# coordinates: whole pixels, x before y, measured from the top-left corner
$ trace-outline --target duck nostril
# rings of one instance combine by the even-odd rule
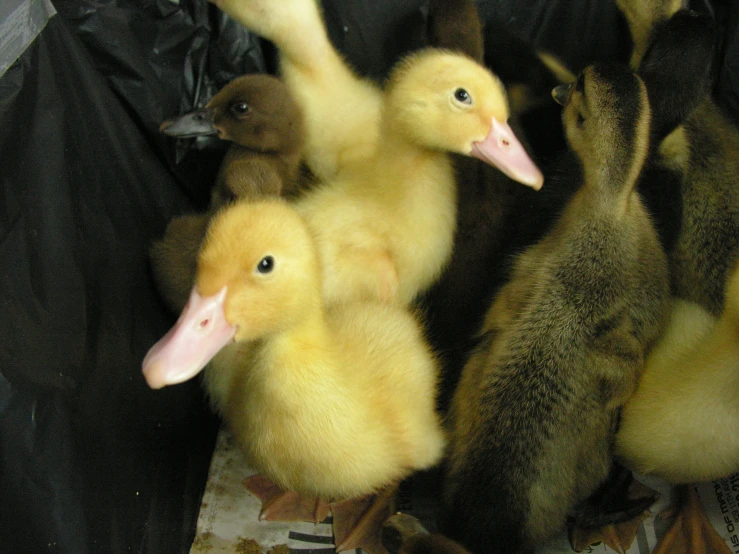
[[[210,318],[206,318],[202,320],[201,320],[198,325],[198,328],[202,330],[207,328],[210,323]]]

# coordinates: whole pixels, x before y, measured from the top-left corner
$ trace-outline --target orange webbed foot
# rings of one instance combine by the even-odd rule
[[[319,523],[327,518],[329,511],[328,503],[315,497],[307,497],[292,491],[285,491],[275,485],[272,481],[261,475],[254,475],[244,480],[243,485],[262,501],[262,508],[259,517],[260,521],[301,521]]]
[[[333,526],[335,543],[337,552],[359,548],[370,554],[388,554],[382,542],[382,524],[392,513],[392,505],[398,486],[390,486],[375,494],[355,499],[351,499],[330,504],[333,517]]]
[[[669,508],[670,516],[675,511],[673,523],[654,549],[653,554],[731,554],[731,551],[710,522],[701,503],[694,486],[689,485],[681,488],[678,509]]]

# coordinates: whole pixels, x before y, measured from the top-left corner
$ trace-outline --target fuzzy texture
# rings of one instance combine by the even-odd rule
[[[452,157],[457,185],[457,227],[451,259],[437,282],[419,299],[430,341],[442,359],[443,369],[439,407],[446,410],[462,369],[475,343],[475,338],[494,294],[508,278],[510,259],[541,238],[548,230],[575,187],[571,181],[562,182],[550,166],[546,169],[546,184],[538,191],[521,186],[503,173],[477,159],[457,155]],[[566,148],[560,121],[561,109],[551,99],[551,89],[560,83],[539,59],[531,46],[513,35],[505,28],[486,22],[484,36],[480,33],[481,23],[473,0],[437,0],[430,2],[427,36],[431,46],[462,52],[477,59],[484,50],[486,64],[506,86],[511,112],[509,123],[538,163],[545,162],[548,155]]]
[[[724,284],[732,267],[739,257],[739,131],[726,118],[712,100],[706,99],[688,118],[686,122],[668,137],[660,146],[660,163],[670,169],[677,170],[681,177],[682,214],[680,231],[670,258],[673,293],[680,298],[697,303],[717,317],[721,312],[724,304]]]
[[[163,236],[152,244],[149,251],[150,262],[154,282],[161,297],[172,312],[177,313],[182,310],[186,303],[194,282],[197,264],[197,255],[211,215],[207,214],[191,214],[177,217],[171,220],[167,227]]]
[[[267,196],[296,197],[301,187],[300,163],[304,137],[304,126],[300,109],[292,99],[286,87],[279,79],[266,75],[247,75],[233,80],[211,99],[205,112],[200,111],[199,116],[212,118],[211,128],[218,132],[219,137],[232,143],[222,162],[212,190],[208,213],[186,215],[175,218],[168,225],[163,236],[152,244],[149,252],[154,281],[161,296],[172,311],[179,312],[184,306],[194,282],[197,252],[204,236],[208,221],[217,210],[237,198],[253,200]]]
[[[739,272],[735,268],[727,286],[725,310],[718,320],[698,305],[679,300],[674,301],[669,324],[659,342],[648,357],[643,377],[636,392],[625,406],[616,442],[615,452],[628,465],[641,473],[655,475],[677,484],[711,480],[727,476],[739,469],[739,436],[726,432],[739,418]]]
[[[616,4],[627,20],[631,34],[633,43],[631,62],[631,67],[638,67],[649,45],[652,33],[657,24],[687,5],[686,0],[655,0],[648,2],[641,0],[616,0]]]
[[[355,298],[373,298],[407,304],[439,278],[451,255],[456,225],[456,184],[451,162],[443,150],[461,152],[470,151],[472,141],[484,138],[488,131],[490,118],[507,119],[507,107],[502,87],[492,75],[466,57],[430,50],[410,56],[395,69],[385,90],[379,145],[372,157],[343,171],[335,178],[317,187],[298,201],[297,208],[305,218],[316,238],[324,272],[324,298],[330,303]],[[457,107],[452,98],[453,92],[461,86],[477,100],[469,109]]]
[[[312,0],[210,0],[218,7],[242,25],[274,43],[280,49],[280,73],[303,112],[306,125],[306,161],[320,181],[333,178],[344,168],[366,158],[374,152],[379,134],[379,117],[382,107],[382,98],[378,87],[369,81],[358,78],[330,43],[317,0]]]
[[[650,218],[634,189],[648,151],[650,113],[644,84],[626,68],[602,64],[586,69],[568,93],[562,117],[569,145],[581,161],[584,182],[546,237],[517,257],[509,283],[503,287],[488,313],[479,344],[465,368],[450,411],[451,439],[445,495],[445,529],[474,552],[525,552],[560,531],[570,510],[593,492],[608,474],[617,410],[635,388],[646,351],[662,327],[667,304],[668,286],[666,260]]]
[[[274,42],[280,50],[282,75],[306,116],[307,139],[306,160],[323,185],[297,204],[316,237],[324,271],[324,294],[329,303],[350,298],[378,298],[407,304],[437,280],[451,256],[457,220],[457,199],[455,177],[446,152],[470,155],[474,143],[487,137],[493,117],[500,123],[508,121],[508,106],[504,88],[498,79],[466,56],[438,51],[420,52],[401,62],[391,74],[384,91],[355,75],[330,44],[315,0],[291,0],[284,2],[217,0],[216,4],[242,24]],[[469,107],[454,101],[454,92],[461,87],[468,91],[473,100]]]
[[[685,122],[665,136],[658,135],[659,145],[652,165],[658,174],[676,174],[681,183],[675,194],[680,225],[673,246],[668,253],[673,295],[698,304],[715,316],[721,315],[724,301],[724,284],[731,268],[739,257],[739,131],[724,115],[710,96],[710,72],[714,37],[710,26],[697,26],[684,14],[678,12],[684,3],[679,0],[662,0],[648,5],[637,0],[619,0],[618,5],[628,21],[634,44],[633,66],[643,73],[651,94],[658,86],[657,94],[673,91],[680,97],[686,94],[693,98],[689,104],[680,101],[689,111],[675,118]],[[682,30],[677,27],[674,40],[654,56],[650,49],[650,40],[656,40],[663,29],[680,18],[684,20]],[[676,111],[669,106],[670,96],[666,94],[666,112]],[[673,64],[684,69],[677,72],[670,70]]]
[[[237,327],[235,344],[225,347],[206,370],[206,387],[214,405],[238,439],[252,465],[283,488],[331,500],[361,496],[404,478],[414,470],[430,467],[440,460],[445,442],[435,407],[437,364],[413,315],[403,308],[372,302],[355,302],[324,309],[320,291],[320,272],[313,240],[305,224],[294,210],[277,200],[254,203],[240,203],[223,211],[212,223],[199,258],[197,287],[201,295],[211,296],[227,285],[225,312],[228,322]],[[266,275],[255,269],[265,256],[272,256],[275,268]]]
[[[219,171],[211,200],[211,208],[215,209],[236,198],[260,198],[264,196],[296,196],[300,189],[300,165],[305,135],[302,113],[282,81],[272,76],[255,74],[239,77],[228,84],[208,102],[207,108],[212,111],[213,126],[217,129],[219,138],[232,142]]]

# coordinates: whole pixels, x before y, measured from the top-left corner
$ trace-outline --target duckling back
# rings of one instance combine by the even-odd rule
[[[564,105],[563,122],[570,147],[580,159],[584,181],[549,234],[517,258],[510,281],[503,287],[489,311],[476,349],[464,370],[451,410],[452,435],[445,495],[445,529],[473,551],[525,552],[560,530],[574,505],[591,494],[607,476],[617,410],[634,388],[646,352],[662,326],[668,292],[666,260],[649,217],[634,188],[648,149],[650,111],[643,82],[626,68],[602,64],[586,69],[575,84],[558,90],[555,95]]]

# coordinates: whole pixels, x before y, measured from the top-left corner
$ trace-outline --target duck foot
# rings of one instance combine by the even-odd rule
[[[333,516],[333,532],[337,552],[359,548],[370,554],[389,554],[382,542],[382,524],[392,513],[392,504],[398,487],[394,485],[385,488],[377,493],[363,497],[334,503],[330,505]]]
[[[259,516],[259,521],[295,521],[319,523],[325,520],[329,512],[329,507],[328,503],[316,497],[303,496],[293,491],[285,491],[275,485],[272,481],[261,475],[253,475],[243,481],[244,486],[261,500],[262,506]]]
[[[430,533],[426,530],[418,519],[407,514],[397,513],[384,521],[382,528],[382,543],[391,554],[471,554],[467,550],[457,543],[438,533]]]
[[[680,498],[674,521],[654,549],[653,554],[731,554],[731,551],[710,522],[703,508],[694,486],[688,485],[680,488]],[[671,512],[676,510],[667,509]]]
[[[577,552],[581,552],[598,543],[603,543],[615,551],[621,554],[625,554],[632,544],[635,539],[639,526],[644,519],[651,515],[649,511],[643,511],[641,514],[627,521],[616,524],[608,524],[596,529],[588,529],[575,527],[570,530],[569,538],[572,548]]]
[[[569,539],[573,550],[580,552],[597,543],[604,543],[617,552],[622,553],[626,552],[635,539],[639,526],[644,519],[652,514],[647,510],[657,499],[658,493],[634,479],[630,471],[620,466],[614,466],[608,479],[598,491],[576,508],[569,523]]]

